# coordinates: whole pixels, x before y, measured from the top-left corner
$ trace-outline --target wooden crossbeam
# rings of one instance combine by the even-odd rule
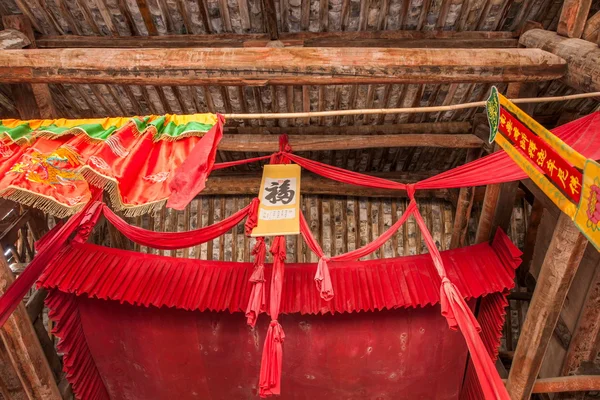
[[[548,346],[570,286],[581,261],[587,242],[567,215],[560,214],[550,245],[548,249],[538,278],[537,283],[519,339],[510,371],[507,387],[512,400],[525,400],[530,398],[534,384],[539,372]]]
[[[485,143],[476,136],[469,134],[452,135],[436,134],[403,134],[401,135],[289,135],[288,140],[294,151],[317,151],[399,147],[430,147],[453,148],[481,148]],[[229,134],[225,134],[220,143],[218,149],[222,151],[235,151],[274,152],[279,150],[278,135]]]
[[[361,83],[424,83],[542,81],[560,78],[566,71],[565,60],[539,49],[403,49],[357,48],[351,51],[341,48],[270,48],[178,49],[48,49],[6,50],[0,53],[0,81],[8,83],[30,82],[35,83],[91,83],[181,85],[207,84],[260,86],[272,84],[293,85]]]
[[[387,48],[391,47],[402,48],[517,48],[519,38],[512,32],[465,31],[461,32],[447,31],[370,31],[308,32],[279,33],[277,38],[284,46],[309,47],[374,47]],[[227,47],[266,47],[272,39],[270,34],[215,34],[203,35],[192,35],[140,36],[80,36],[74,35],[42,36],[35,40],[39,48],[182,48],[206,47],[210,48]]]

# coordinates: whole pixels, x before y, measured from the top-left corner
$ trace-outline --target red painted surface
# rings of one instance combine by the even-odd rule
[[[428,306],[423,308],[330,315],[282,315],[280,321],[286,332],[281,399],[378,399],[457,399],[464,374],[466,362],[466,347],[460,333],[449,330],[438,306]],[[114,302],[79,297],[79,309],[88,346],[112,400],[197,399],[256,399],[258,373],[267,319],[263,314],[255,329],[247,328],[243,313],[202,312],[138,307]]]

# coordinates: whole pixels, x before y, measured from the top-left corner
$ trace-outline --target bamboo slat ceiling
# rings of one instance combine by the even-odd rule
[[[476,31],[505,31],[501,40],[490,46],[517,47],[514,33],[527,20],[539,21],[547,29],[556,30],[563,0],[279,0],[207,0],[0,0],[0,14],[23,14],[30,18],[41,47],[60,47],[66,37],[82,39],[75,36],[116,38],[121,37],[164,37],[177,35],[179,48],[186,37],[206,39],[231,43],[236,46],[249,44],[235,41],[241,38],[249,42],[272,38],[273,28],[269,23],[268,4],[274,3],[278,38],[287,44],[295,42],[285,37],[303,37],[320,32],[378,32],[383,35],[401,31],[413,32],[420,38],[433,38],[426,46],[437,47],[433,31],[463,32]],[[50,86],[54,102],[61,117],[73,118],[173,113],[182,114],[201,112],[240,113],[318,111],[339,109],[401,107],[443,105],[482,100],[488,95],[490,86],[483,83],[371,85],[273,86],[127,86],[96,84],[84,85],[58,84]],[[329,152],[321,154],[320,158],[344,167],[366,171],[421,171],[425,168],[443,170],[464,163],[465,150],[412,148]],[[482,110],[471,109],[440,113],[403,115],[339,117],[286,120],[267,120],[227,121],[231,132],[246,129],[245,133],[274,133],[294,129],[294,133],[307,133],[300,129],[307,126],[363,126],[427,122],[472,121],[474,115]],[[539,104],[534,115],[545,125],[551,127],[589,113],[599,106],[594,99],[561,103]],[[9,86],[0,85],[0,117],[18,117]],[[569,94],[574,92],[557,81],[538,83],[536,96]],[[344,40],[331,35],[323,45],[334,45]],[[230,159],[238,155],[222,153],[220,157]],[[330,133],[324,128],[310,133]],[[500,84],[499,89],[505,92],[507,84]],[[600,5],[594,4],[593,13]]]

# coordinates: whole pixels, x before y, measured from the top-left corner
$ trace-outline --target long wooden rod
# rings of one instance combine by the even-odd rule
[[[484,107],[486,103],[485,101],[474,102],[443,106],[419,107],[397,108],[351,109],[353,110],[341,110],[310,112],[276,113],[236,114],[224,114],[227,119],[283,119],[339,116],[360,115],[418,113],[441,112],[480,107]],[[600,92],[586,93],[562,96],[531,98],[510,99],[514,104],[525,104],[566,101],[587,98],[600,97]]]

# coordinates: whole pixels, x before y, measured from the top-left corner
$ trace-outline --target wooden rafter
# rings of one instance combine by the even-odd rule
[[[350,52],[342,48],[254,48],[242,49],[56,49],[6,50],[0,58],[0,80],[9,83],[95,83],[177,85],[203,84],[248,85],[372,83],[405,83],[417,80],[430,83],[467,82],[543,81],[559,78],[564,75],[566,68],[564,60],[549,53],[536,49],[404,49],[357,48]]]
[[[581,38],[588,16],[592,1],[593,0],[565,0],[563,5],[558,24],[557,31],[558,35],[566,36],[570,38]]]

